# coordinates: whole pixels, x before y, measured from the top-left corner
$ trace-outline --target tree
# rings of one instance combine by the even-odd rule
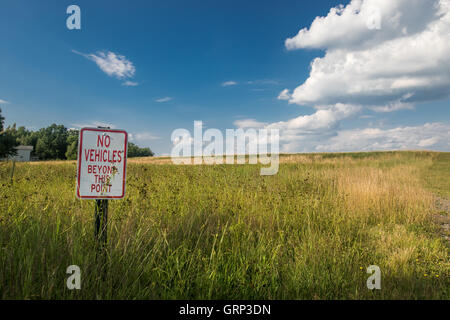
[[[36,145],[36,153],[40,159],[65,159],[67,148],[67,142],[68,132],[66,126],[53,124],[46,128],[40,129],[38,133],[38,137]]]
[[[16,125],[15,123],[12,127],[12,133],[14,136],[16,140],[19,145],[26,145],[33,146],[33,150],[35,150],[36,145],[38,137],[38,132],[35,132],[27,129],[23,126],[22,126],[17,129],[16,130]]]
[[[154,154],[151,150],[150,148],[141,148],[139,147],[135,144],[131,142],[128,142],[128,146],[127,153],[128,157],[136,157],[153,156]]]
[[[17,144],[15,137],[14,137],[12,128],[8,128],[4,131],[4,122],[5,118],[3,117],[1,113],[1,108],[0,110],[0,158],[6,158],[9,156],[15,155],[16,153],[15,147]]]
[[[17,141],[20,145],[32,145],[32,143],[30,140],[30,138],[33,132],[31,131],[30,131],[23,126],[22,126],[15,130],[14,134]],[[36,143],[37,141],[37,136],[36,138],[34,142]]]
[[[9,156],[14,156],[17,152],[15,148],[17,145],[16,141],[9,131],[11,131],[8,129],[1,132],[0,133],[0,158],[6,158]]]
[[[22,126],[16,129],[16,124],[4,130],[4,118],[1,114],[0,108],[0,127],[2,130],[0,140],[0,159],[16,153],[14,146],[21,145],[26,145],[33,146],[33,153],[43,160],[56,159],[60,159],[77,160],[78,146],[79,130],[68,129],[62,125],[53,124],[38,131],[29,130]],[[153,156],[154,154],[150,148],[142,148],[131,142],[128,142],[128,157],[138,157]]]
[[[77,160],[78,144],[79,131],[77,130],[70,130],[68,131],[67,144],[67,150],[65,154],[67,160]]]
[[[1,111],[1,107],[0,110],[0,132],[2,132],[4,127],[4,123],[5,117],[2,116]]]

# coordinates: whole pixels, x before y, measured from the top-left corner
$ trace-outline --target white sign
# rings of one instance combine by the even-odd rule
[[[127,133],[123,130],[118,130],[94,128],[81,128],[79,136],[77,186],[76,194],[78,198],[85,199],[96,199],[123,198],[125,194],[126,168],[127,148]]]

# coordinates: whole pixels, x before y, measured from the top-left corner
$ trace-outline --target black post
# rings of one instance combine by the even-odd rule
[[[105,248],[107,243],[107,239],[108,205],[108,199],[97,199],[95,209],[95,237],[100,249],[101,248]]]
[[[15,168],[15,162],[16,162],[14,158],[12,161],[12,167],[10,179],[11,185],[13,182],[13,180]]]

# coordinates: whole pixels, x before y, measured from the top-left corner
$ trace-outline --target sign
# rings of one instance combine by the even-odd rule
[[[79,199],[100,199],[123,198],[125,194],[126,168],[127,148],[127,133],[123,130],[118,130],[95,128],[82,128],[80,132],[79,139],[77,170],[77,185],[76,194]]]

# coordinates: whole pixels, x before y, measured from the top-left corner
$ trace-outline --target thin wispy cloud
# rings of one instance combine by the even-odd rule
[[[129,81],[130,80],[126,81],[123,83],[121,84],[124,86],[137,86],[138,84],[137,82]]]
[[[385,113],[390,112],[401,110],[410,110],[414,109],[414,105],[410,103],[404,103],[399,101],[397,102],[390,103],[384,106],[376,106],[370,107],[370,109],[376,112],[381,112]]]
[[[235,81],[227,81],[225,82],[224,82],[220,85],[223,87],[233,86],[239,84]]]
[[[239,128],[262,128],[266,126],[267,124],[267,123],[256,121],[258,120],[252,119],[240,119],[242,120],[237,120],[233,122],[234,125]]]
[[[9,104],[9,102],[5,100],[1,99],[0,100],[0,104]]]
[[[96,53],[86,54],[79,52],[73,49],[72,52],[82,56],[96,63],[99,68],[109,76],[114,77],[119,79],[130,78],[134,76],[136,69],[132,62],[124,56],[110,51],[106,52],[104,51],[100,51]]]
[[[172,97],[163,97],[165,98],[160,98],[155,100],[155,101],[160,103],[167,102],[173,99]]]
[[[278,80],[270,79],[257,79],[259,80],[255,80],[247,81],[246,84],[253,85],[251,84],[260,85],[278,85],[279,83],[279,81]]]
[[[263,88],[253,88],[249,90],[257,92],[265,91],[267,90]]]
[[[93,128],[100,127],[104,127],[114,129],[116,128],[116,125],[99,121],[88,121],[90,122],[82,123],[72,124],[72,127],[76,129],[79,129],[84,127]]]
[[[154,133],[148,132],[139,132],[135,133],[129,133],[129,137],[131,141],[144,142],[161,139],[160,138],[160,137],[153,134]]]

